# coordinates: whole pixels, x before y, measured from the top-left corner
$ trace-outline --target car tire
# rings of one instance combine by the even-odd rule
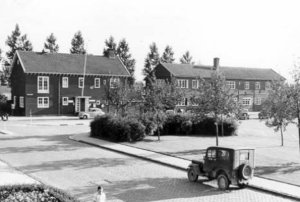
[[[9,115],[5,114],[1,116],[2,121],[8,121],[8,116]]]
[[[195,169],[189,168],[188,171],[188,178],[190,182],[196,182],[198,180],[198,176],[194,170]]]
[[[241,164],[243,165],[240,165],[238,172],[239,173],[239,177],[245,180],[248,180],[251,176],[253,171],[250,165],[246,164]]]
[[[84,114],[83,119],[87,119],[88,118],[86,114],[85,116]]]
[[[217,178],[218,187],[220,190],[224,190],[228,189],[229,185],[229,181],[227,176],[226,175],[222,173],[223,174],[219,174]]]

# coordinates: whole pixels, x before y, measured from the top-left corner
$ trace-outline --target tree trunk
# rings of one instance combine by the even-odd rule
[[[218,137],[219,134],[217,133],[219,133],[218,128],[217,116],[215,116],[215,120],[216,130],[216,146],[220,145],[219,144]]]
[[[283,135],[282,125],[280,126],[281,138],[281,146],[284,146],[284,142]]]
[[[221,130],[222,138],[224,135],[224,128],[223,119],[223,115],[221,115]]]
[[[299,143],[299,153],[300,151],[300,116],[299,112],[300,114],[299,105],[299,101],[297,96],[297,113],[298,125],[298,129]]]

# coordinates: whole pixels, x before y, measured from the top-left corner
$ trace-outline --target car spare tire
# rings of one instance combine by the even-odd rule
[[[242,166],[241,164],[238,171],[239,173],[239,177],[245,180],[248,180],[252,175],[253,170],[250,165],[246,164],[242,164]]]

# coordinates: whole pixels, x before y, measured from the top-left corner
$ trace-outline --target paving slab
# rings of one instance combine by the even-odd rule
[[[81,142],[107,149],[118,152],[127,154],[133,156],[148,160],[162,164],[179,169],[185,171],[191,161],[157,152],[142,149],[129,146],[121,144],[111,142],[95,138],[90,137],[88,133],[83,134],[78,134],[70,137],[70,139]],[[287,197],[298,200],[300,201],[300,187],[295,185],[285,183],[259,177],[254,177],[249,184],[249,187],[269,192]]]

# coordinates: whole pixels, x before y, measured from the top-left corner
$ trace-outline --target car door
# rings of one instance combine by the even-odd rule
[[[204,161],[204,170],[205,172],[209,172],[213,170],[216,166],[217,155],[217,151],[216,148],[211,148],[206,151],[206,155]]]

